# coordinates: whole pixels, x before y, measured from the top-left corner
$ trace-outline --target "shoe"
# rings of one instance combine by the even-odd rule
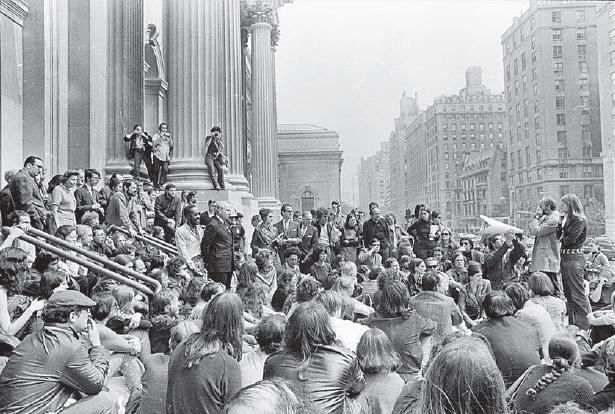
[[[222,190],[225,190],[225,187],[223,186],[219,188]]]

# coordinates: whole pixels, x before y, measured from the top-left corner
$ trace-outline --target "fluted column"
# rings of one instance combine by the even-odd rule
[[[108,175],[115,172],[128,173],[130,169],[127,157],[127,147],[122,138],[126,133],[131,132],[134,125],[143,123],[143,94],[144,74],[143,41],[144,26],[143,21],[143,0],[109,0],[108,7],[108,111],[107,161],[105,168]]]
[[[253,158],[252,179],[252,191],[257,198],[275,198],[277,193],[277,146],[274,142],[277,127],[275,123],[274,89],[273,82],[273,56],[271,50],[272,12],[258,4],[249,8],[254,22],[250,27],[251,40],[252,88],[252,138],[253,142],[252,149]]]

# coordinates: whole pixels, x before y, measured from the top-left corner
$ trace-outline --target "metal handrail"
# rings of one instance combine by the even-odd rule
[[[134,235],[135,239],[153,245],[161,250],[174,255],[178,255],[178,251],[176,247],[149,236],[148,237],[137,234],[138,235]],[[130,232],[127,229],[113,225],[108,227],[108,231],[118,231],[123,233],[126,235],[131,236]]]
[[[166,248],[177,250],[176,246],[163,240],[161,240],[147,233],[145,233],[141,236],[151,241],[163,246],[168,247]]]
[[[153,296],[154,292],[150,288],[124,276],[120,275],[102,267],[92,262],[71,254],[66,251],[27,234],[18,237],[25,242],[29,243],[39,248],[50,252],[60,257],[74,262],[104,276],[127,285],[149,296]]]
[[[154,293],[159,292],[162,288],[160,282],[152,278],[135,271],[112,261],[105,257],[99,255],[44,232],[35,228],[31,228],[28,233],[38,237],[40,237],[57,245],[73,251],[102,264],[116,272],[120,272],[136,279],[150,284],[154,286]],[[76,260],[73,260],[74,256],[68,255],[71,257],[64,257],[88,268],[88,266]],[[47,248],[48,244],[43,243],[43,248]],[[82,261],[86,263],[91,263],[86,260]]]

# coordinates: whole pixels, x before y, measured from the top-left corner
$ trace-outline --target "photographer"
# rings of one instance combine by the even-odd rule
[[[153,137],[153,186],[158,189],[162,187],[166,181],[170,162],[173,156],[174,142],[168,130],[168,125],[162,122],[159,126],[159,130]]]
[[[151,153],[152,143],[152,138],[148,133],[143,131],[143,127],[138,124],[134,126],[132,134],[128,134],[123,138],[125,142],[129,142],[129,159],[134,159],[133,177],[140,177],[140,170],[141,162],[145,160],[145,162],[148,173],[151,179],[152,165]]]

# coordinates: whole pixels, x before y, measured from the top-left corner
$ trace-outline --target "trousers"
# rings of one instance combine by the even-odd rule
[[[576,254],[561,254],[561,264],[560,264],[563,288],[566,299],[570,324],[575,325],[580,329],[587,330],[589,326],[587,314],[591,312],[591,307],[588,296],[586,296],[583,284],[585,259],[582,254],[574,253]]]
[[[207,153],[205,158],[205,162],[208,168],[210,178],[213,184],[215,189],[223,189],[225,188],[223,167],[218,158],[209,153]],[[214,173],[215,170],[217,174]]]

